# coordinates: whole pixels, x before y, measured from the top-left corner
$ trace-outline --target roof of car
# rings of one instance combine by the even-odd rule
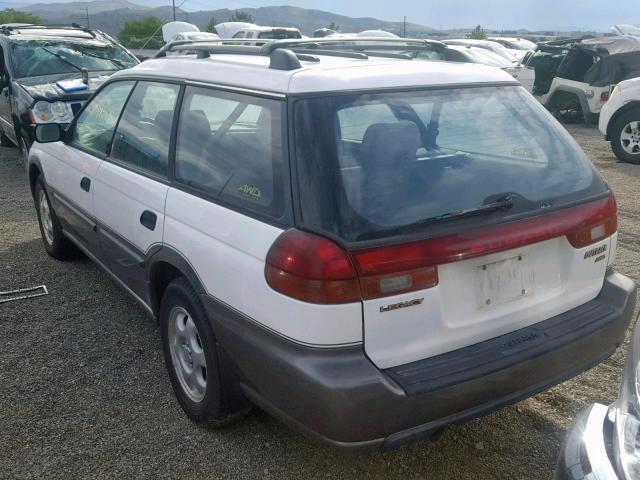
[[[192,55],[179,55],[148,60],[131,69],[115,73],[112,78],[127,76],[171,78],[231,86],[246,89],[286,94],[373,89],[397,89],[405,87],[436,86],[459,84],[513,83],[513,78],[499,69],[484,66],[449,62],[431,62],[377,58],[373,57],[363,59],[345,58],[330,55],[312,54],[318,61],[301,60],[299,68],[284,70],[269,68],[270,57],[262,55],[214,54],[199,59]]]
[[[240,31],[295,31],[299,31],[299,29],[294,27],[283,27],[265,26],[261,26],[255,25],[253,26],[244,28]]]

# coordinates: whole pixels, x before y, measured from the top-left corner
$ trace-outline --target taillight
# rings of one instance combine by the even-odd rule
[[[346,251],[330,240],[313,234],[291,229],[280,235],[269,250],[266,260],[265,275],[268,284],[276,291],[300,300],[313,303],[348,303],[362,300],[357,276]]]
[[[607,198],[599,202],[593,202],[580,207],[583,209],[583,221],[576,225],[572,232],[567,233],[567,237],[569,241],[574,248],[581,248],[597,242],[614,234],[617,230],[617,205],[614,194]]]
[[[438,284],[437,266],[508,250],[566,235],[573,248],[581,248],[613,235],[617,229],[617,208],[615,198],[612,194],[607,198],[538,216],[450,235],[396,245],[360,250],[347,251],[332,241],[316,235],[292,229],[281,234],[272,246],[266,258],[265,276],[268,283],[274,290],[297,299],[314,303],[346,303],[388,296],[433,287]]]
[[[610,93],[607,91],[605,91],[601,93],[600,101],[605,102],[609,100]]]

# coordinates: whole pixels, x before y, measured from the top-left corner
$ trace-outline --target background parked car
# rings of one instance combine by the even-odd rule
[[[527,51],[532,50],[536,48],[537,44],[529,40],[523,38],[507,37],[490,37],[489,40],[499,43],[505,47],[514,50],[522,50]]]
[[[490,50],[473,46],[450,45],[446,48],[450,53],[445,52],[446,60],[453,61],[465,61],[471,63],[478,63],[501,68],[516,79],[531,93],[535,82],[535,70],[533,69],[511,61],[500,55]],[[453,52],[456,52],[465,59],[457,59]]]
[[[247,44],[254,43],[264,43],[269,40],[278,39],[301,39],[302,35],[299,29],[295,28],[263,26],[254,25],[254,26],[242,29],[235,33],[232,38],[235,39],[247,39],[262,40],[262,42],[247,42]]]
[[[36,124],[55,122],[64,124],[69,123],[87,99],[113,72],[137,65],[139,60],[107,34],[78,26],[62,27],[25,26],[15,27],[6,26],[0,30],[0,144],[4,146],[16,145],[20,147],[25,162],[33,138],[33,129]]]
[[[612,149],[618,159],[629,163],[640,164],[640,78],[634,78],[619,83],[613,90],[609,99],[602,108],[599,123],[599,129],[605,135],[605,139],[611,142]]]
[[[524,64],[535,69],[536,77],[533,93],[546,107],[564,121],[583,121],[589,124],[595,123],[602,107],[608,99],[611,89],[620,81],[640,75],[640,44],[636,39],[622,36],[593,39],[571,39],[549,42],[540,44],[534,53],[526,57]]]
[[[448,39],[443,42],[448,45],[452,45],[473,46],[486,49],[498,54],[511,61],[518,62],[524,58],[526,51],[518,49],[510,49],[497,42],[488,40],[462,39]]]
[[[179,41],[183,40],[198,41],[215,40],[220,38],[218,34],[207,32],[184,32],[175,35],[170,41]]]
[[[588,407],[579,414],[568,434],[560,454],[555,476],[555,480],[636,480],[640,478],[640,324],[636,324],[635,332],[630,343],[623,375],[619,398],[609,407],[599,404],[594,404]]]

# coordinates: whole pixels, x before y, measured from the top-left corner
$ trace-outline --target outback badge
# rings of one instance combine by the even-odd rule
[[[598,255],[605,253],[607,249],[607,245],[605,244],[603,245],[602,245],[592,249],[585,252],[584,257],[585,260]]]
[[[397,303],[384,306],[380,306],[380,312],[382,313],[413,306],[422,304],[425,298],[418,298],[411,300]]]

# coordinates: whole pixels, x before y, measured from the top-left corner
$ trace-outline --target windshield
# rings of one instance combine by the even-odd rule
[[[19,78],[46,75],[61,74],[79,72],[81,68],[85,68],[89,71],[114,71],[135,66],[138,62],[121,47],[115,44],[80,43],[46,40],[30,40],[26,41],[16,41],[11,44],[11,63],[13,67],[15,77]]]
[[[295,134],[302,221],[350,241],[356,241],[403,233],[402,228],[423,220],[480,207],[507,197],[513,199],[513,209],[488,212],[492,217],[536,212],[543,208],[557,207],[607,190],[580,148],[546,110],[518,86],[444,89],[408,92],[330,96],[298,100],[295,107]]]

